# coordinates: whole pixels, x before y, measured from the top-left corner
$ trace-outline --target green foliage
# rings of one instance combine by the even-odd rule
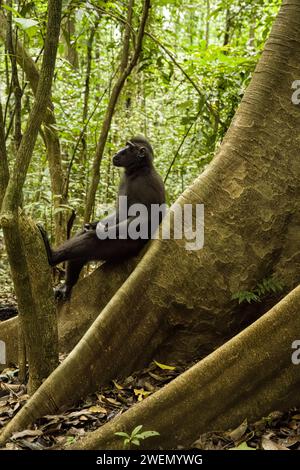
[[[129,448],[133,443],[133,445],[138,446],[140,446],[140,441],[152,437],[161,435],[158,432],[154,431],[141,431],[143,427],[143,425],[138,425],[138,426],[134,428],[130,435],[129,433],[123,432],[115,432],[115,436],[116,435],[123,438],[124,447],[128,446]]]
[[[97,196],[95,218],[101,211],[103,206],[112,202],[119,182],[119,171],[111,163],[111,157],[130,135],[139,133],[146,134],[153,143],[158,170],[164,178],[175,155],[175,159],[166,183],[169,202],[173,202],[182,192],[209,164],[227,129],[248,84],[279,6],[279,0],[262,1],[258,0],[211,0],[209,12],[206,0],[195,2],[191,0],[154,0],[141,57],[121,94],[110,131],[101,166],[101,179]],[[92,170],[92,163],[102,122],[119,63],[126,8],[126,2],[116,1],[79,2],[66,0],[63,4],[62,32],[66,27],[66,20],[73,25],[68,41],[63,34],[59,47],[52,97],[57,125],[50,126],[58,133],[61,149],[63,168],[66,173],[70,166],[69,205],[78,211],[77,225],[82,223],[81,217]],[[44,139],[38,138],[24,193],[24,205],[34,218],[43,221],[49,230],[53,229],[54,214],[49,171],[47,165]],[[35,2],[13,2],[11,7],[2,5],[6,12],[11,10],[14,24],[18,30],[18,38],[39,67],[44,38],[47,3],[39,0]],[[12,165],[15,153],[11,118],[14,112],[14,100],[10,90],[11,68],[5,52],[4,44],[0,44],[1,96],[8,132],[7,144]],[[25,75],[19,66],[19,79],[23,92],[22,107],[22,122],[23,128],[33,103],[33,95]],[[87,108],[87,117],[83,117],[88,52],[91,29],[96,26],[92,49]],[[142,1],[136,0],[134,11],[134,26],[140,17]],[[72,66],[68,53],[72,46],[78,57],[78,66]],[[227,11],[230,18],[228,43],[223,45]]]
[[[257,450],[252,447],[248,446],[247,442],[243,442],[236,447],[231,448],[228,450],[248,450],[246,451]]]
[[[251,291],[240,291],[232,295],[232,300],[238,300],[239,305],[240,304],[245,302],[249,303],[256,302],[261,302],[264,297],[269,294],[274,294],[282,292],[283,288],[284,288],[280,281],[274,279],[273,277],[263,279],[259,284],[258,282],[257,286]]]
[[[68,436],[66,441],[66,445],[69,446],[75,443],[76,440],[74,436]]]

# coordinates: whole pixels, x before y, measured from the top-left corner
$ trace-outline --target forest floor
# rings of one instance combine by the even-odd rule
[[[136,403],[142,400],[172,380],[192,364],[176,368],[154,362],[148,367],[122,380],[114,381],[107,387],[99,389],[96,393],[91,394],[76,406],[55,415],[44,416],[30,428],[15,433],[6,445],[6,449],[13,450],[26,450],[66,449],[87,432],[95,430],[116,416],[123,413]],[[246,419],[235,429],[225,432],[216,431],[201,435],[189,448],[208,450],[300,450],[300,410],[293,409],[285,413],[276,411],[254,423],[248,423]],[[29,398],[26,392],[26,387],[18,382],[17,375],[19,370],[11,368],[3,371],[0,375],[0,430],[16,414]],[[120,450],[124,447],[120,437]]]

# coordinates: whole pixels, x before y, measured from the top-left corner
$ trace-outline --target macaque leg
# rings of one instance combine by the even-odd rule
[[[65,300],[69,298],[73,287],[77,282],[81,271],[86,262],[84,259],[78,259],[76,260],[71,260],[67,262],[66,266],[66,270],[65,283],[56,287],[55,292],[55,298],[59,300]]]
[[[51,264],[56,265],[62,262],[72,260],[84,259],[86,262],[99,259],[102,259],[98,257],[95,257],[100,250],[101,253],[101,242],[98,238],[95,230],[89,230],[87,231],[83,231],[79,233],[75,236],[65,242],[61,245],[55,249],[52,249]]]
[[[90,261],[97,260],[118,260],[135,255],[145,244],[147,240],[117,239],[107,239],[101,240],[98,238],[95,230],[84,230],[65,242],[56,249],[51,248],[46,232],[39,228],[43,237],[48,257],[49,264],[53,266],[68,260],[66,274],[66,283],[58,287],[55,293],[55,297],[61,299],[67,299],[70,295],[72,288],[78,280],[80,272],[84,264]]]
[[[64,261],[83,259],[87,262],[95,260],[100,260],[117,259],[133,255],[137,251],[145,244],[145,240],[117,239],[110,239],[100,240],[94,230],[89,230],[74,237],[68,240],[56,249],[52,249],[51,260],[52,265],[58,264]]]

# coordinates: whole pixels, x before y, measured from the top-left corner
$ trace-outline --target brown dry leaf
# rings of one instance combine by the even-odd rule
[[[43,434],[42,431],[37,429],[35,430],[34,430],[27,429],[22,431],[14,433],[11,438],[11,439],[15,439],[14,440],[26,437],[35,437],[40,436]]]
[[[71,427],[68,432],[69,438],[71,436],[82,436],[86,433],[85,432],[83,428],[79,428]],[[68,436],[64,436],[64,438],[68,437]]]
[[[235,442],[241,439],[241,438],[245,433],[247,431],[248,425],[247,419],[245,419],[237,428],[229,432],[225,433],[225,436]]]
[[[134,382],[134,378],[131,376],[129,376],[125,379],[124,383],[125,385],[132,384],[130,383]]]
[[[27,448],[31,450],[45,450],[45,447],[40,444],[41,443],[36,442],[32,442],[29,440],[28,440],[23,439],[19,441],[19,442],[21,446]]]
[[[116,381],[113,380],[113,382],[115,386],[118,390],[123,390],[124,387],[116,382]]]
[[[69,420],[70,418],[74,418],[86,415],[90,415],[90,412],[87,410],[77,410],[79,411],[75,411],[70,413],[65,416],[66,417],[64,418]]]
[[[289,450],[287,447],[282,445],[283,444],[277,443],[275,442],[270,439],[268,438],[270,437],[263,436],[262,439],[261,444],[263,449],[266,450]]]
[[[268,415],[268,419],[274,420],[281,419],[283,417],[284,413],[280,411],[274,411],[272,412]]]
[[[116,406],[121,406],[121,403],[115,399],[114,398],[106,397],[105,396],[105,400],[110,403]]]
[[[159,375],[152,372],[149,372],[149,375],[153,378],[158,381],[165,381],[167,380],[166,376],[163,377]]]
[[[293,430],[299,429],[298,428],[299,424],[295,421],[293,421],[293,420],[288,423],[288,428],[292,429]]]
[[[157,389],[157,387],[153,386],[150,382],[146,381],[144,383],[144,388],[149,391],[152,392],[156,391]]]
[[[290,447],[294,445],[295,444],[300,442],[300,436],[292,436],[284,439],[282,439],[279,441],[283,446]]]
[[[98,413],[107,414],[107,410],[103,407],[102,407],[99,405],[93,405],[95,406],[91,406],[88,410],[89,412],[94,413]]]
[[[104,402],[105,400],[105,396],[103,394],[97,393],[96,394],[96,395],[98,399],[100,402]]]
[[[43,418],[49,421],[55,422],[59,422],[58,421],[65,418],[65,415],[59,414],[57,415],[45,415]]]
[[[82,421],[88,421],[88,417],[84,415],[83,415],[81,416],[80,416],[79,420]]]
[[[20,402],[24,401],[28,401],[29,397],[30,398],[29,394],[22,394],[19,398],[18,396],[18,401]]]
[[[21,448],[16,444],[18,443],[8,442],[5,447],[5,449],[0,449],[3,450],[18,450]]]
[[[7,405],[1,406],[0,407],[0,416],[7,415],[5,414],[10,414],[12,410],[11,411],[11,406]]]

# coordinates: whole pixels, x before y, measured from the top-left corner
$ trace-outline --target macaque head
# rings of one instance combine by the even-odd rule
[[[124,167],[125,169],[132,170],[147,166],[151,166],[153,158],[153,150],[151,145],[145,138],[141,136],[133,137],[133,138],[126,142],[126,146],[116,153],[113,158],[113,164],[118,167]]]

